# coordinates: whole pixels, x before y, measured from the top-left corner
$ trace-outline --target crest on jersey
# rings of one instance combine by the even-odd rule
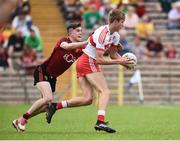
[[[76,59],[70,52],[69,54],[65,54],[63,57],[68,63],[72,63],[76,61]]]

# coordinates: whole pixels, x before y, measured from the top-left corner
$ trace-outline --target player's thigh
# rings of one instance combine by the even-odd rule
[[[41,81],[43,82],[39,82],[36,84],[39,91],[41,92],[42,96],[43,97],[47,97],[52,98],[52,91],[50,83],[46,81]]]
[[[85,77],[82,77],[78,78],[79,83],[81,88],[83,92],[84,97],[85,96],[92,97],[93,93],[93,87],[88,81]]]
[[[89,84],[90,82],[92,86],[93,85],[97,90],[101,92],[110,90],[108,89],[108,85],[107,85],[106,81],[102,72],[97,72],[95,73],[91,73],[86,75],[86,77],[89,82]]]

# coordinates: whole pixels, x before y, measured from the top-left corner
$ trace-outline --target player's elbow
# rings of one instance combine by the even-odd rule
[[[69,44],[67,44],[61,47],[64,48],[66,50],[70,50],[74,49],[74,46]]]
[[[71,46],[66,46],[65,49],[68,50],[72,50],[74,48]]]

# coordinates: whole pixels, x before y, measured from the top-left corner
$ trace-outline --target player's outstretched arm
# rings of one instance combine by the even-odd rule
[[[60,46],[65,49],[68,50],[70,50],[78,48],[87,44],[88,43],[88,39],[87,41],[80,42],[76,42],[72,43],[62,42]]]

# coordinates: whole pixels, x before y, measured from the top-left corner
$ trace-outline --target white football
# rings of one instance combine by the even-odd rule
[[[131,61],[132,59],[134,63],[133,64],[129,64],[127,65],[131,68],[134,68],[136,66],[137,62],[137,57],[132,53],[129,52],[122,55],[124,56],[121,57],[126,57],[130,59]]]

